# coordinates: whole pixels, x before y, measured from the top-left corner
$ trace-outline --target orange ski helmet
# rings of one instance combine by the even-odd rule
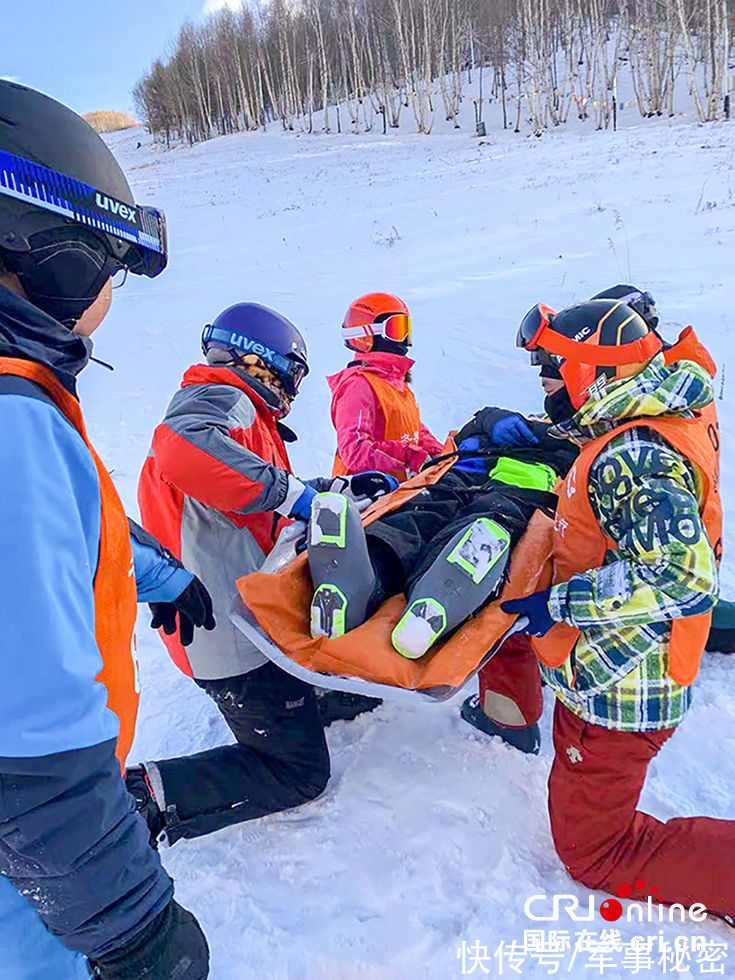
[[[533,307],[520,323],[516,344],[530,352],[532,364],[557,368],[576,411],[586,402],[596,385],[604,385],[606,380],[631,376],[636,365],[643,366],[662,349],[662,340],[636,311],[619,300],[594,299],[567,308],[557,313],[543,304]]]
[[[342,327],[342,334],[345,346],[352,350],[365,353],[373,350],[375,337],[382,337],[399,344],[411,347],[411,322],[408,307],[399,297],[386,293],[374,292],[362,296],[352,302],[345,315]]]

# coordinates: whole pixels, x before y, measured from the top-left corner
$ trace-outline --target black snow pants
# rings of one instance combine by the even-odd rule
[[[366,528],[368,550],[384,596],[408,592],[413,582],[423,574],[450,540],[479,517],[487,517],[502,525],[510,533],[512,548],[524,532],[536,508],[556,509],[556,498],[554,494],[512,486],[483,477],[451,470],[436,483],[426,488],[398,509],[378,519]]]
[[[195,681],[214,700],[236,739],[235,744],[215,748],[185,757],[155,762],[163,788],[169,841],[200,836],[228,826],[300,805],[319,796],[326,787],[330,773],[329,754],[312,687],[269,663],[245,674],[225,679]]]

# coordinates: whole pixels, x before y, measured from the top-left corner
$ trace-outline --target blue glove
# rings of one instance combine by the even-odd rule
[[[479,437],[483,446],[489,440],[492,445],[502,447],[515,448],[536,445],[540,441],[519,413],[496,407],[490,406],[479,410],[470,422],[466,423],[458,432],[454,442],[458,444],[472,437]]]
[[[308,485],[305,485],[303,492],[296,500],[292,506],[288,516],[294,519],[300,519],[308,522],[311,518],[311,513],[313,500],[317,495],[317,491]]]
[[[457,447],[460,456],[453,468],[455,471],[464,472],[472,474],[488,474],[489,462],[487,455],[481,455],[473,456],[471,452],[480,450],[480,440],[478,436],[472,436],[461,441]]]
[[[549,610],[549,604],[550,590],[546,589],[518,599],[505,601],[501,605],[502,612],[528,617],[528,625],[519,632],[539,637],[543,636],[554,626],[556,621],[552,619]]]
[[[536,445],[539,441],[520,414],[512,414],[495,422],[490,431],[491,438],[499,447],[518,448]]]

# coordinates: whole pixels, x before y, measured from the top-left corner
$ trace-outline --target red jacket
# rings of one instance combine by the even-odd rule
[[[275,508],[288,512],[288,504],[304,487],[290,475],[290,465],[277,422],[277,414],[261,396],[259,386],[229,367],[194,366],[185,373],[181,388],[172,399],[163,422],[155,430],[150,451],[139,481],[139,503],[143,525],[200,577],[212,595],[217,628],[211,632],[197,630],[194,641],[185,651],[177,637],[161,635],[175,662],[185,672],[203,680],[235,676],[262,664],[263,658],[228,621],[237,578],[257,569],[273,546],[282,520]]]
[[[422,423],[406,377],[414,362],[410,358],[383,352],[356,355],[356,363],[327,379],[333,396],[331,410],[338,443],[335,471],[355,473],[367,470],[378,470],[399,474],[405,479],[406,471],[417,472],[426,459],[442,452],[442,446]],[[397,431],[393,419],[387,419],[378,394],[381,383],[397,393],[400,400],[413,410],[404,414],[416,419],[411,431]]]

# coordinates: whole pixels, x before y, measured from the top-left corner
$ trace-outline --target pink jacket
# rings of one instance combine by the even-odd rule
[[[442,445],[422,423],[417,444],[385,439],[385,420],[372,388],[367,380],[357,372],[366,368],[380,376],[400,392],[407,388],[406,375],[415,362],[408,357],[382,352],[358,354],[359,366],[350,366],[327,379],[332,393],[331,411],[333,424],[337,433],[338,453],[348,470],[353,473],[368,470],[378,470],[388,472],[405,469],[416,473],[426,459],[441,453]]]

